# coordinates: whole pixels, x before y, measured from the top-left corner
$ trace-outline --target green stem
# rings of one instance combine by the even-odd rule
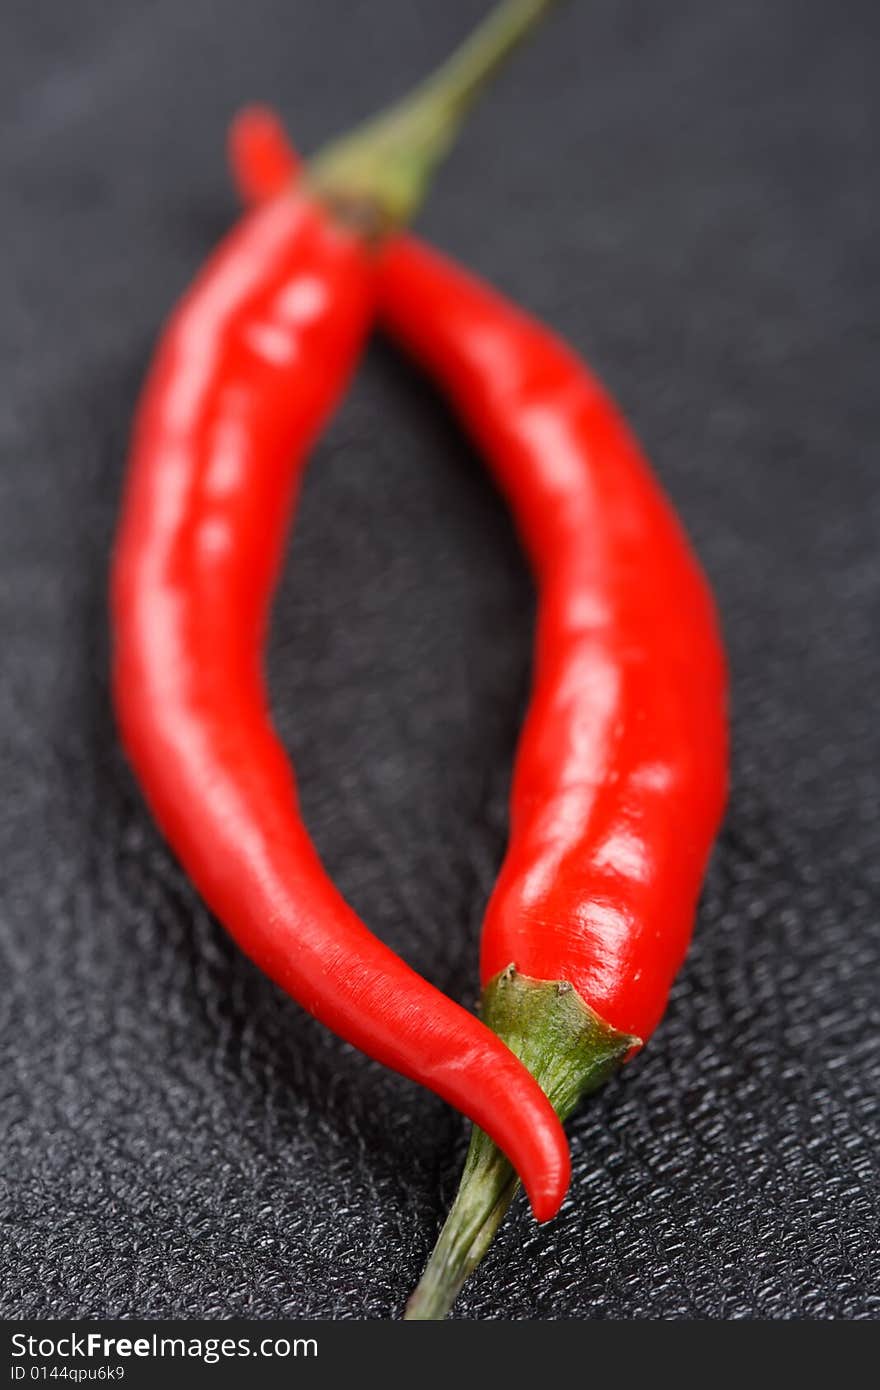
[[[556,0],[503,0],[440,68],[400,102],[325,148],[310,165],[309,180],[316,192],[339,210],[359,213],[384,233],[409,221],[425,196],[432,172],[450,148],[472,103],[507,57],[552,7]]]
[[[614,1030],[595,1014],[568,983],[540,981],[518,974],[512,965],[488,984],[483,995],[483,1018],[537,1078],[561,1119],[565,1121],[582,1098],[605,1081],[640,1040]],[[483,1258],[520,1185],[514,1170],[503,1154],[480,1129],[475,1126],[457,1196],[419,1284],[404,1313],[407,1320],[432,1320],[445,1318],[465,1282]]]
[[[482,1130],[474,1126],[458,1193],[419,1284],[408,1302],[404,1316],[406,1320],[441,1320],[446,1317],[465,1282],[481,1261],[500,1227],[519,1186],[516,1172],[504,1155]]]

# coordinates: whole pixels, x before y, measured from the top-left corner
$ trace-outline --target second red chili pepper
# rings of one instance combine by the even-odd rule
[[[483,1016],[538,1077],[562,1119],[656,1028],[691,935],[703,873],[724,805],[727,776],[726,674],[712,597],[678,521],[615,407],[584,365],[548,330],[414,239],[399,237],[384,252],[380,312],[390,331],[442,386],[485,456],[509,503],[532,562],[539,598],[532,695],[513,770],[508,851],[488,907],[482,937]],[[441,1317],[487,1246],[516,1184],[508,1164],[477,1130],[458,1197],[410,1309],[410,1317]]]

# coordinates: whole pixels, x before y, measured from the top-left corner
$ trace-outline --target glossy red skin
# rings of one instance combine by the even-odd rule
[[[375,261],[354,235],[336,226],[314,203],[290,194],[247,216],[220,247],[172,316],[160,343],[138,411],[122,519],[113,561],[114,699],[126,750],[157,821],[202,896],[249,956],[286,991],[331,1029],[381,1062],[431,1088],[490,1133],[521,1174],[538,1220],[553,1216],[569,1183],[569,1158],[563,1130],[540,1087],[494,1034],[412,971],[362,924],[328,879],[300,819],[293,772],[270,721],[262,669],[268,611],[308,446],[349,376],[374,311]]]
[[[411,238],[396,238],[382,252],[380,320],[449,395],[509,502],[536,576],[539,604],[532,695],[516,758],[508,850],[484,920],[480,974],[485,984],[510,964],[535,979],[567,982],[611,1026],[645,1041],[657,1024],[691,936],[703,874],[725,801],[728,764],[725,661],[712,597],[680,525],[617,410],[584,365],[553,334],[473,278]]]

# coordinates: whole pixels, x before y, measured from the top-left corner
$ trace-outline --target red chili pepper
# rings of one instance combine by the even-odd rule
[[[727,778],[726,672],[711,594],[679,524],[618,412],[583,364],[544,327],[411,238],[399,237],[383,251],[380,314],[393,336],[440,382],[483,452],[512,509],[534,569],[539,597],[533,692],[515,763],[508,851],[487,911],[482,942],[483,1016],[528,1063],[563,1116],[656,1028],[689,941],[706,862],[723,809]],[[410,1309],[410,1317],[441,1317],[498,1224],[498,1190],[510,1168],[500,1159],[491,1175],[492,1147],[477,1134],[458,1199]],[[482,1206],[486,1219],[481,1241],[474,1239],[474,1209]]]
[[[383,252],[380,309],[389,331],[442,385],[485,456],[512,510],[535,572],[540,601],[532,699],[517,753],[508,854],[486,915],[480,971],[485,984],[512,963],[530,978],[567,981],[612,1028],[645,1040],[659,1023],[671,983],[686,951],[707,856],[723,809],[726,784],[725,664],[711,594],[678,522],[617,410],[583,364],[545,328],[411,237],[398,236]]]
[[[332,148],[311,170],[309,191],[279,199],[245,218],[218,250],[176,310],[163,336],[139,407],[123,515],[113,563],[114,697],[125,747],[159,824],[202,895],[251,958],[317,1018],[375,1058],[434,1090],[487,1128],[520,1171],[538,1220],[554,1215],[568,1185],[569,1159],[564,1133],[542,1090],[508,1048],[482,1024],[425,982],[364,927],[327,878],[299,816],[293,772],[270,723],[262,667],[268,609],[307,448],[347,379],[374,311],[375,256],[356,226],[394,225],[417,203],[428,169],[448,142],[463,104],[460,82],[457,106],[438,111],[447,124],[413,140],[411,102],[362,136]],[[547,4],[506,6],[501,31],[508,48]],[[473,95],[479,75],[470,63],[464,95]],[[482,67],[497,62],[499,32]],[[381,155],[363,172],[364,152]],[[437,118],[438,92],[433,88],[430,109]]]
[[[540,597],[533,694],[517,755],[507,856],[488,908],[482,939],[483,1016],[540,1079],[562,1119],[647,1039],[663,1014],[670,986],[689,943],[705,865],[722,812],[727,784],[726,666],[712,598],[685,535],[618,412],[583,364],[548,330],[411,237],[397,236],[383,248],[379,311],[388,330],[444,389],[485,455],[510,505],[532,562]],[[459,1194],[407,1316],[442,1317],[487,1248],[517,1187],[509,1166],[485,1137],[475,1130]],[[246,191],[249,164],[271,145],[276,178],[263,187],[269,197],[290,180],[295,159],[278,118],[263,110],[257,123],[244,112],[229,148],[236,184]]]

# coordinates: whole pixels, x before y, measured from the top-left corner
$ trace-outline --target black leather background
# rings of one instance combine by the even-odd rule
[[[733,666],[735,749],[732,801],[689,957],[662,1027],[646,1053],[572,1123],[576,1180],[559,1220],[537,1230],[522,1202],[457,1309],[466,1318],[864,1318],[877,1313],[878,869],[879,510],[877,6],[816,0],[579,0],[558,15],[480,109],[420,220],[423,231],[559,327],[596,366],[626,408],[684,517],[719,594]],[[484,8],[480,0],[185,0],[6,0],[0,54],[0,450],[0,943],[2,947],[3,1311],[7,1314],[394,1318],[419,1272],[457,1179],[465,1126],[438,1101],[339,1044],[259,976],[202,908],[151,826],[116,744],[108,703],[105,579],[132,405],[164,313],[236,212],[222,162],[225,123],[238,102],[255,96],[278,102],[307,150],[397,92],[442,55]],[[501,504],[439,402],[387,346],[376,345],[313,461],[272,633],[271,683],[280,726],[297,763],[307,819],[330,870],[369,924],[445,991],[473,1003],[479,918],[504,845],[506,781],[528,680],[531,587]]]

